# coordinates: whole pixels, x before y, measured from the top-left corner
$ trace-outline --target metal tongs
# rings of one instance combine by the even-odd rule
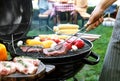
[[[54,50],[58,50],[62,48],[64,43],[73,37],[76,36],[76,39],[75,37],[74,41],[79,38],[87,32],[85,29],[86,29],[86,26],[82,27],[79,31],[72,35],[68,38],[62,42],[58,44],[54,47]],[[81,32],[82,31],[84,32],[80,34],[79,37],[77,36],[79,32]]]

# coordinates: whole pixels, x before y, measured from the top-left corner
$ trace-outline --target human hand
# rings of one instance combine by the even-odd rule
[[[103,15],[103,10],[99,10],[98,8],[95,8],[90,17],[88,21],[85,25],[86,28],[87,26],[86,31],[89,31],[95,28],[102,23],[104,19],[102,13]]]

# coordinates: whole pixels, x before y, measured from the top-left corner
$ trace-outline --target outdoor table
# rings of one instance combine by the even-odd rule
[[[72,3],[53,3],[54,8],[54,12],[56,16],[56,21],[57,19],[57,15],[58,17],[60,13],[63,12],[64,12],[68,15],[72,15],[72,11],[76,10],[75,9],[75,5]],[[67,19],[69,19],[68,17]]]
[[[53,6],[54,4],[55,11],[60,12],[58,11],[63,12],[70,11],[70,12],[74,10],[75,10],[75,8],[74,4],[70,3],[54,3]]]

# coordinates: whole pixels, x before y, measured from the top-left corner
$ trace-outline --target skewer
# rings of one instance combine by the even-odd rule
[[[72,35],[67,39],[59,44],[57,44],[54,48],[55,50],[59,50],[63,45],[66,41],[75,36],[80,32],[84,30],[86,27],[84,25],[84,27],[79,30],[79,31]],[[86,30],[81,34],[80,33],[79,38],[87,32]],[[73,40],[75,41],[78,37]]]

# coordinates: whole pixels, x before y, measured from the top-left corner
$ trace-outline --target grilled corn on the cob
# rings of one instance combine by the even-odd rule
[[[78,32],[80,30],[76,29],[71,30],[73,29],[67,29],[65,30],[61,30],[57,31],[57,34],[74,34]]]
[[[78,25],[74,24],[62,24],[58,25],[59,30],[64,29],[78,29],[80,27]]]
[[[66,34],[71,35],[69,34],[74,34],[79,31],[79,25],[73,24],[59,24],[58,26],[54,26],[53,30],[58,34]]]

